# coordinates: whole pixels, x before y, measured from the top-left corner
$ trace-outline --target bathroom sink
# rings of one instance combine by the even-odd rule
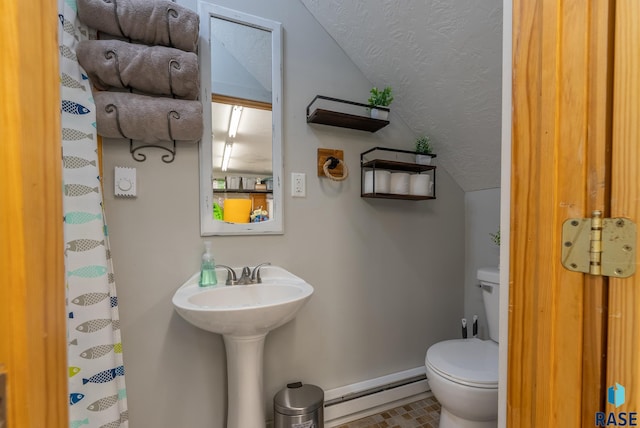
[[[241,336],[265,334],[293,319],[299,310],[313,294],[313,287],[301,279],[282,268],[275,266],[263,266],[261,270],[262,284],[224,286],[227,273],[225,269],[217,268],[218,285],[211,287],[198,287],[199,272],[198,272],[176,291],[173,298],[173,303],[176,310],[183,318],[195,326],[210,332],[225,335]],[[240,272],[242,268],[235,268],[235,272]]]
[[[280,267],[269,265],[261,267],[259,271],[262,283],[249,285],[225,285],[227,270],[223,268],[216,268],[218,285],[211,287],[198,287],[199,273],[195,274],[174,293],[173,302],[176,311],[186,320],[195,326],[207,331],[223,335],[227,357],[227,380],[228,388],[227,407],[227,428],[265,427],[265,413],[263,383],[263,358],[264,342],[268,332],[292,320],[300,309],[312,295],[314,290],[312,286],[300,278]],[[241,272],[242,268],[234,268],[234,272]]]

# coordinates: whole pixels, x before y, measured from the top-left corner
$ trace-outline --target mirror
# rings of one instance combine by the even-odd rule
[[[201,1],[199,5],[200,25],[200,50],[201,94],[203,102],[204,130],[200,148],[200,201],[201,235],[282,234],[283,229],[282,164],[282,29],[279,23]]]

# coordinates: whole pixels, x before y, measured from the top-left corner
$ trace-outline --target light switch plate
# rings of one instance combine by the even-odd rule
[[[137,197],[136,174],[136,168],[115,167],[114,178],[114,193],[116,197]]]

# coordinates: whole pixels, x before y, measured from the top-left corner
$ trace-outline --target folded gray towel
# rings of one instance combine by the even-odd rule
[[[99,135],[109,138],[126,138],[150,143],[175,140],[182,141],[196,141],[202,138],[203,125],[202,104],[198,101],[190,101],[173,99],[164,97],[154,97],[123,92],[102,91],[93,93],[96,105],[97,125],[97,131]]]
[[[110,87],[125,88],[132,88],[151,94],[175,96],[182,99],[196,100],[199,95],[199,80],[198,59],[195,53],[167,47],[132,44],[116,40],[87,40],[77,43],[76,52],[80,65],[84,68],[93,84],[97,89],[106,90]]]
[[[147,44],[168,46],[191,52],[197,52],[197,47],[199,27],[199,17],[194,11],[167,0],[77,0],[78,16],[83,23],[95,29],[112,35],[124,37]]]

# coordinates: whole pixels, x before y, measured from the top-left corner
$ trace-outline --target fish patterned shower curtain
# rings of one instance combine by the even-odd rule
[[[58,0],[61,100],[64,229],[67,300],[68,373],[69,409],[70,428],[128,428],[128,416],[117,298],[104,213],[99,167],[95,106],[89,82],[75,55],[77,42],[89,38],[89,29],[77,19],[76,0]]]

